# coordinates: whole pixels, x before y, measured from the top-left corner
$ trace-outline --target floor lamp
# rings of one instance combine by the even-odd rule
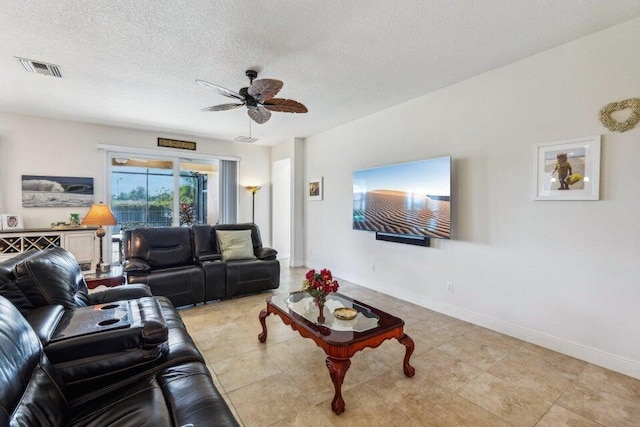
[[[99,273],[104,263],[103,260],[103,238],[106,233],[102,226],[111,226],[116,225],[117,221],[110,207],[102,202],[92,205],[90,209],[83,219],[82,222],[83,225],[97,225],[98,227],[96,235],[99,239],[99,259],[98,264],[96,267],[96,273]]]
[[[260,190],[261,186],[245,186],[245,187],[248,191],[252,193],[252,223],[255,223],[255,195],[258,190]]]

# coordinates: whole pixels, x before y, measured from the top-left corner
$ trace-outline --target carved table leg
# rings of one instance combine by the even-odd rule
[[[339,416],[345,409],[345,403],[341,394],[341,388],[346,373],[349,368],[351,363],[349,359],[338,359],[330,357],[326,357],[326,365],[329,370],[330,376],[334,385],[335,393],[331,406],[333,411]]]
[[[259,317],[259,319],[262,326],[263,331],[259,335],[258,337],[260,342],[264,343],[266,341],[267,337],[267,333],[266,320],[265,322],[266,317],[271,313],[264,309],[260,312]]]
[[[406,351],[404,359],[403,366],[404,372],[407,377],[413,377],[415,374],[415,368],[409,364],[409,360],[414,350],[414,343],[412,339],[407,335],[405,334],[397,340],[406,347]]]

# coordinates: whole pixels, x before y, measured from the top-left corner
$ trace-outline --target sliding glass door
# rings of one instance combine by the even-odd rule
[[[174,192],[174,180],[173,175],[174,161],[164,160],[114,158],[112,162],[111,175],[111,207],[119,223],[113,231],[118,232],[122,229],[133,228],[141,226],[150,227],[170,226],[173,222]]]
[[[201,161],[195,162],[177,158],[167,159],[144,157],[134,158],[130,155],[121,155],[114,153],[110,158],[110,166],[111,207],[119,223],[112,232],[117,233],[124,229],[142,227],[182,226],[196,224],[217,223],[219,219],[218,180],[218,160],[212,160],[206,163]]]

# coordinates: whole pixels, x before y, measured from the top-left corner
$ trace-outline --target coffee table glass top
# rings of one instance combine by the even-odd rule
[[[349,298],[345,297],[340,294],[333,293],[327,296],[324,308],[325,321],[323,325],[333,330],[344,331],[353,331],[362,332],[377,327],[379,322],[379,317],[369,309]],[[312,322],[316,322],[319,314],[319,308],[315,303],[314,298],[305,293],[293,293],[285,300],[289,309],[302,316],[306,319]],[[349,320],[342,320],[335,317],[333,313],[335,309],[341,307],[355,308],[358,312],[356,318]]]
[[[294,292],[290,294],[273,295],[268,301],[279,309],[284,312],[297,323],[305,325],[307,329],[322,337],[326,342],[344,343],[366,338],[371,335],[377,334],[386,329],[396,327],[405,323],[400,319],[340,293],[332,293],[327,296],[324,308],[325,321],[321,324],[318,322],[319,310],[312,297],[305,292]],[[347,307],[356,309],[358,313],[354,320],[342,320],[335,317],[333,311],[340,307]]]

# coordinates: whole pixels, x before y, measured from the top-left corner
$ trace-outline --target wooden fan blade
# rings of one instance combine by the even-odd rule
[[[254,121],[259,124],[264,124],[269,120],[271,116],[271,112],[261,105],[256,106],[258,107],[249,107],[247,112],[250,117]]]
[[[263,103],[266,108],[272,111],[284,112],[295,113],[307,113],[308,111],[307,107],[300,103],[294,100],[279,98],[273,98]]]
[[[235,98],[244,101],[244,97],[243,97],[239,94],[233,91],[227,89],[205,81],[196,79],[196,82],[201,85],[215,90],[220,94],[231,98]]]
[[[263,102],[272,98],[278,93],[283,86],[283,82],[279,80],[271,79],[260,79],[254,81],[248,89],[248,93],[253,97],[257,99],[259,102]]]
[[[241,103],[235,103],[233,104],[222,104],[204,108],[203,107],[202,111],[221,111],[228,110],[240,107],[241,106],[245,104]]]

